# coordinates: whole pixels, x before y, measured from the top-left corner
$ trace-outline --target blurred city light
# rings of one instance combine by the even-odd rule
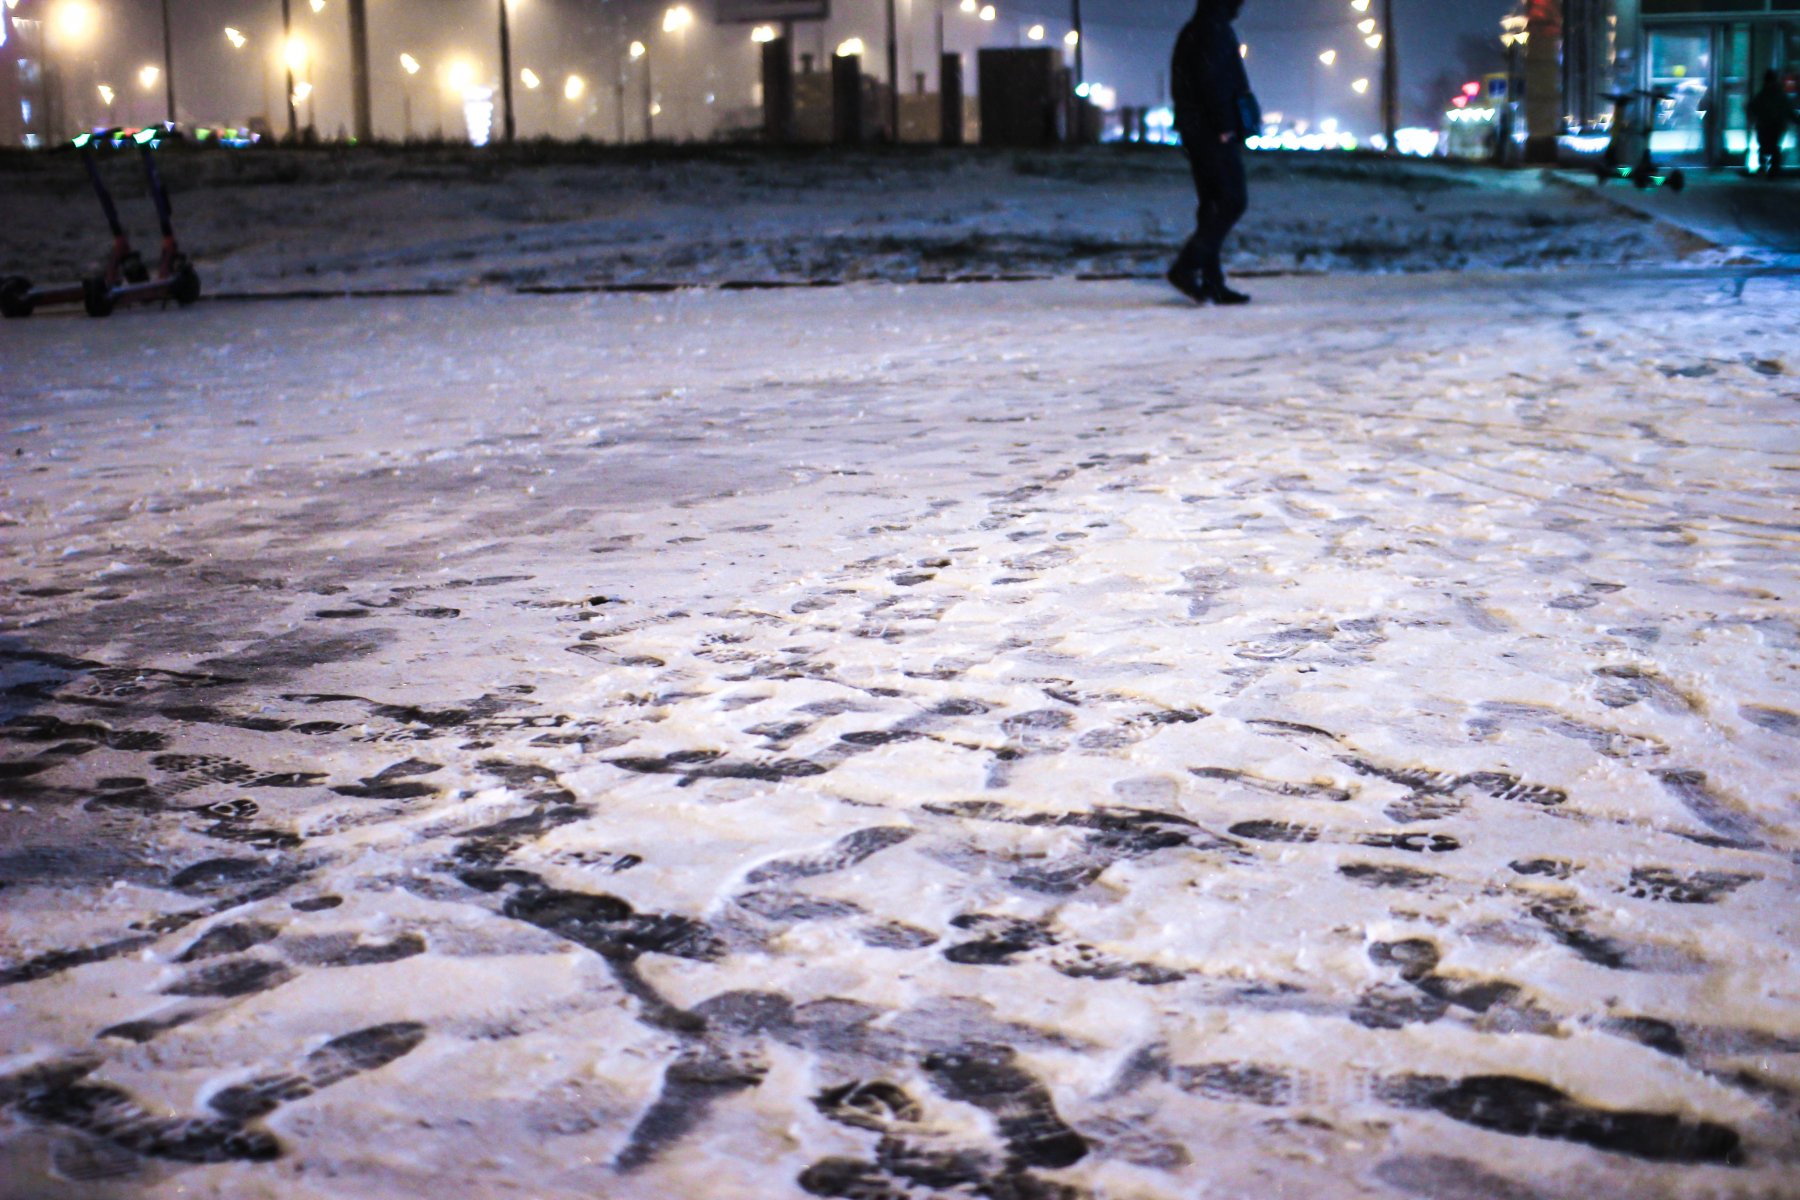
[[[59,41],[68,46],[80,45],[88,41],[96,31],[97,17],[95,10],[83,0],[64,0],[51,12],[51,26]]]
[[[1028,28],[1026,35],[1028,39],[1035,42],[1044,40],[1046,33],[1045,27],[1040,24],[1035,24]]]
[[[566,80],[563,91],[564,98],[571,101],[578,101],[585,92],[586,82],[578,75],[570,75]]]
[[[461,97],[473,87],[477,74],[475,66],[467,60],[455,60],[446,70],[445,77],[449,90]]]
[[[987,5],[982,7],[979,13],[979,18],[985,22],[992,22],[996,20],[997,11],[994,5]]]
[[[531,68],[523,68],[520,73],[520,80],[528,90],[535,90],[539,88],[542,82],[540,77]]]
[[[306,42],[298,35],[293,35],[288,40],[285,47],[284,60],[285,64],[290,70],[297,71],[303,69],[308,60],[309,52]]]
[[[767,25],[759,25],[753,29],[751,37],[753,42],[760,43],[768,43],[776,40],[777,32],[773,26]]]
[[[1376,33],[1365,39],[1365,44],[1372,49],[1379,49],[1383,41],[1382,34]]]
[[[678,5],[671,8],[665,13],[662,25],[663,33],[674,33],[683,31],[691,27],[694,23],[694,15],[691,9],[684,5]]]
[[[105,84],[99,84],[97,90],[104,104],[110,107],[114,100],[116,94],[110,86]]]
[[[836,56],[841,58],[858,57],[865,53],[865,44],[860,37],[848,39],[840,43],[836,49]]]
[[[1326,50],[1318,56],[1319,61],[1326,66],[1334,65],[1337,55],[1336,50]]]
[[[421,65],[417,59],[409,53],[402,53],[399,57],[400,64],[407,75],[416,75],[421,69]]]
[[[1064,37],[1064,44],[1071,49],[1075,48],[1080,43],[1081,37],[1079,31],[1071,30]]]
[[[234,49],[242,49],[248,39],[238,29],[231,27],[226,27],[223,33]]]
[[[629,51],[629,57],[633,60],[637,60],[642,58],[647,54],[647,49],[643,42],[639,41],[634,41],[630,44]]]
[[[310,6],[313,13],[316,14],[322,13],[326,5],[326,0],[310,0]]]
[[[161,75],[161,69],[154,65],[146,65],[139,70],[138,77],[141,87],[147,90],[153,89]]]
[[[293,98],[295,103],[303,103],[310,97],[313,91],[313,85],[307,81],[301,81],[294,86]]]

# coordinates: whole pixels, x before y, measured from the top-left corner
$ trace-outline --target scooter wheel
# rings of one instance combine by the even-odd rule
[[[33,314],[34,306],[31,296],[31,283],[27,278],[11,276],[0,281],[0,315],[7,319],[16,319],[28,317]]]
[[[114,300],[112,291],[104,276],[96,275],[84,278],[82,285],[84,310],[91,318],[103,318],[108,316],[114,311]]]
[[[1675,170],[1667,177],[1665,185],[1672,191],[1679,192],[1685,188],[1685,175],[1681,170]]]
[[[139,284],[147,282],[151,276],[148,268],[138,253],[134,251],[121,261],[120,268],[122,276],[127,283],[134,284]]]
[[[1647,190],[1652,184],[1652,179],[1649,173],[1640,167],[1634,171],[1630,179],[1635,187],[1640,190]]]
[[[196,302],[201,296],[202,288],[200,277],[191,264],[183,263],[178,270],[170,284],[169,295],[182,307],[188,306]]]

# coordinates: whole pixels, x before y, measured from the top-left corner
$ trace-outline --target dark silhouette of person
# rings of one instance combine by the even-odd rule
[[[1244,139],[1260,131],[1262,113],[1250,86],[1237,35],[1230,24],[1240,13],[1244,0],[1198,0],[1195,13],[1179,34],[1173,54],[1171,78],[1175,125],[1190,165],[1198,199],[1196,227],[1166,275],[1172,285],[1197,303],[1244,304],[1251,298],[1226,286],[1221,256],[1224,239],[1247,210],[1248,196],[1242,149]]]
[[[1762,86],[1747,104],[1747,113],[1754,127],[1763,168],[1772,176],[1779,175],[1782,168],[1782,144],[1789,124],[1800,125],[1800,118],[1781,83],[1778,73],[1771,69],[1765,73]]]

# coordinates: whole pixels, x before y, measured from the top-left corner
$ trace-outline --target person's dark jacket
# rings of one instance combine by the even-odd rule
[[[1172,61],[1171,82],[1176,127],[1185,144],[1203,140],[1216,142],[1225,134],[1247,137],[1261,132],[1261,111],[1249,83],[1237,35],[1230,25],[1228,10],[1235,10],[1235,5],[1204,3],[1179,34]]]
[[[1778,82],[1768,82],[1748,102],[1747,111],[1756,129],[1773,131],[1782,128],[1791,123],[1800,124],[1800,118],[1787,94]]]

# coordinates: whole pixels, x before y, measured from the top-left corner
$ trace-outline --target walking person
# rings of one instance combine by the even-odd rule
[[[1765,73],[1762,87],[1748,102],[1747,113],[1755,129],[1762,169],[1772,177],[1780,175],[1782,167],[1782,144],[1789,124],[1800,125],[1800,118],[1781,83],[1777,72],[1770,70]]]
[[[1196,227],[1166,275],[1172,285],[1195,302],[1234,305],[1247,303],[1250,297],[1227,286],[1222,265],[1222,247],[1226,237],[1247,209],[1248,199],[1242,148],[1244,139],[1261,131],[1261,110],[1250,87],[1237,35],[1230,24],[1240,13],[1244,0],[1198,0],[1195,14],[1179,33],[1173,56],[1171,79],[1176,127],[1191,168],[1198,199]]]

